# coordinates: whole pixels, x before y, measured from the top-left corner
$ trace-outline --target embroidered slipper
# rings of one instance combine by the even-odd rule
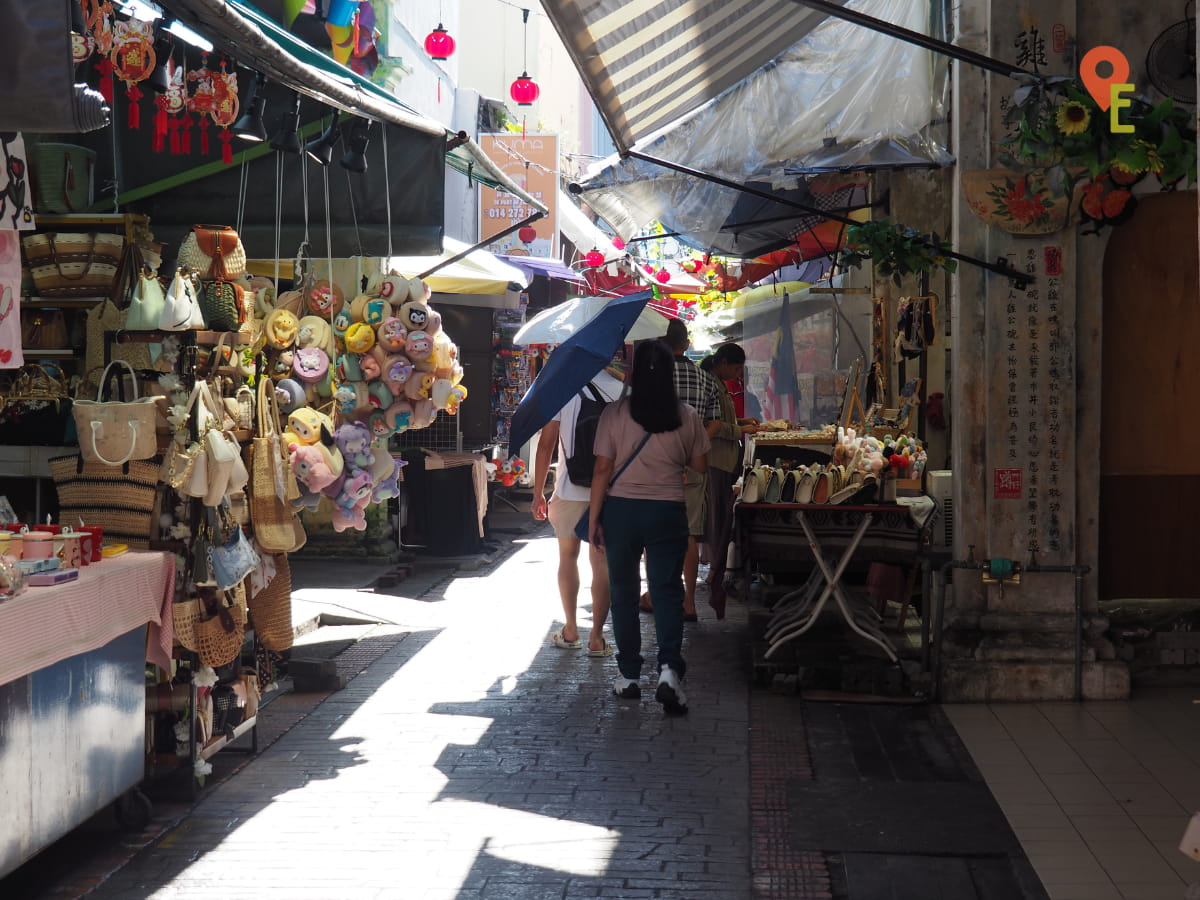
[[[580,640],[569,641],[564,637],[562,628],[561,628],[553,634],[551,638],[551,643],[555,646],[561,649],[580,649],[582,645]]]
[[[614,651],[612,646],[606,639],[602,639],[603,643],[602,648],[598,650],[588,649],[588,656],[595,658],[604,658],[611,657]]]

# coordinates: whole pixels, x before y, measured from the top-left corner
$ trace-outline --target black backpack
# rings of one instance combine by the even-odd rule
[[[594,443],[599,419],[601,414],[608,403],[591,382],[579,392],[580,406],[574,429],[572,453],[566,460],[567,472],[571,482],[580,487],[590,487],[595,463]],[[587,396],[584,391],[589,391],[592,396]]]

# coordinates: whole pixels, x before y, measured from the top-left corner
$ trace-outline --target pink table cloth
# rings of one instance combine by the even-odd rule
[[[146,660],[169,671],[173,638],[171,608],[174,592],[175,558],[166,552],[132,551],[82,568],[78,580],[58,586],[29,587],[18,597],[0,602],[0,684],[4,684],[75,655],[97,649],[117,637],[145,624],[149,623]]]

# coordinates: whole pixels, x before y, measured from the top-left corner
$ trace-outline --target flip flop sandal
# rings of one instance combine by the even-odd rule
[[[577,639],[573,641],[568,641],[563,635],[561,628],[553,634],[551,638],[551,643],[555,646],[561,649],[580,649],[582,645],[581,641]]]
[[[612,645],[605,639],[603,639],[603,647],[599,650],[588,649],[588,656],[594,658],[604,658],[611,657],[614,651]]]

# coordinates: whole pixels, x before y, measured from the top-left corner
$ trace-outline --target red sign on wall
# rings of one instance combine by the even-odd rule
[[[995,468],[994,473],[994,499],[1011,499],[1020,500],[1022,496],[1022,476],[1023,470],[1019,468]]]

